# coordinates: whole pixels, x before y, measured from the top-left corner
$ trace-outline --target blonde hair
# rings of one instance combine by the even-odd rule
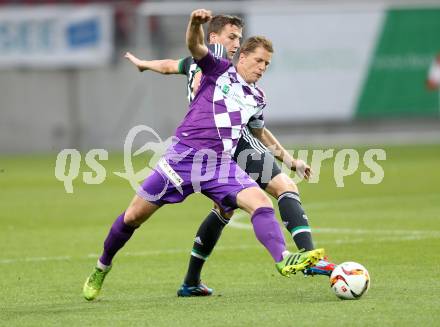
[[[269,52],[272,53],[274,52],[272,42],[267,38],[263,36],[253,36],[245,40],[240,49],[240,53],[247,54],[254,52],[256,48],[261,47],[262,47]]]

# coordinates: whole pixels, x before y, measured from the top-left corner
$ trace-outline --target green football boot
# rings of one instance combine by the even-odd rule
[[[316,264],[320,259],[324,258],[325,251],[321,248],[308,251],[302,251],[295,253],[291,253],[286,250],[283,254],[283,260],[277,263],[276,262],[276,267],[280,274],[287,277],[300,271],[303,271],[308,268]]]
[[[86,300],[91,301],[95,299],[99,294],[103,284],[105,278],[109,271],[110,271],[111,267],[105,271],[97,267],[95,267],[93,272],[91,274],[87,279],[83,287],[83,295]]]

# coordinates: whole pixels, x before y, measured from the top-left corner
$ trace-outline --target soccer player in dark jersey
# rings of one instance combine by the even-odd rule
[[[266,147],[272,148],[278,160],[284,161],[294,170],[308,179],[311,172],[310,167],[301,160],[295,160],[284,148],[268,129],[264,127],[264,122],[253,118],[249,123],[249,127],[255,127],[256,138],[247,126],[243,130],[233,158],[252,177],[257,175],[255,179],[259,186],[278,200],[282,221],[291,234],[298,249],[312,250],[314,246],[308,220],[301,205],[298,189],[294,182],[283,173],[274,159],[274,155]],[[221,234],[223,228],[228,222],[233,212],[227,213],[221,212],[216,206],[205,219],[198,231],[195,238],[188,269],[184,283],[178,291],[178,296],[195,296],[212,294],[212,289],[205,287],[200,281],[201,271],[204,263],[212,251]],[[215,57],[232,59],[238,50],[242,34],[243,22],[239,17],[224,15],[217,15],[209,22],[207,39],[209,43],[208,47]],[[149,70],[164,74],[185,74],[187,78],[187,98],[191,102],[195,96],[202,73],[192,57],[188,57],[178,60],[169,59],[163,60],[142,60],[127,52],[125,56],[141,71]],[[321,260],[317,265],[304,271],[305,275],[313,275],[317,274],[329,276],[333,270],[335,265],[325,260]]]
[[[199,90],[190,105],[188,113],[176,130],[174,141],[151,173],[145,180],[125,212],[115,220],[105,240],[103,252],[92,273],[87,279],[83,287],[83,296],[90,301],[97,297],[102,287],[104,279],[110,270],[113,258],[131,237],[135,230],[157,211],[163,205],[181,202],[189,195],[195,192],[200,192],[214,201],[222,211],[226,213],[238,207],[249,212],[256,237],[271,255],[280,274],[286,276],[302,271],[317,263],[324,255],[324,249],[317,249],[293,254],[287,251],[283,235],[276,220],[272,202],[258,186],[232,159],[232,154],[237,144],[243,127],[247,125],[251,117],[260,118],[266,103],[264,93],[254,84],[261,78],[270,62],[273,51],[271,42],[263,37],[253,37],[248,39],[243,46],[236,67],[228,60],[215,58],[203,42],[203,24],[211,19],[211,12],[202,9],[192,12],[187,31],[187,44],[192,56],[204,73]]]

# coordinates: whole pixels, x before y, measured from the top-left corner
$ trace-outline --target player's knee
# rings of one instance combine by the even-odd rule
[[[237,203],[239,207],[247,212],[252,215],[258,208],[266,207],[273,208],[272,202],[269,198],[259,187],[255,187],[245,189],[238,193],[237,198]]]
[[[272,202],[266,194],[261,191],[254,194],[253,195],[253,202],[255,210],[262,207],[268,207],[272,208],[273,206]]]
[[[138,227],[150,217],[150,216],[160,207],[156,205],[146,201],[136,196],[127,209],[126,209],[124,217],[124,222],[129,225],[134,227]]]
[[[286,174],[282,173],[274,177],[269,183],[267,189],[266,187],[266,191],[274,197],[277,198],[282,194],[286,192],[294,192],[298,193],[298,188],[297,186],[292,179],[289,178]]]
[[[129,207],[126,211],[124,217],[124,223],[128,225],[133,227],[137,227],[141,225],[146,219],[143,216],[140,211],[132,207]]]

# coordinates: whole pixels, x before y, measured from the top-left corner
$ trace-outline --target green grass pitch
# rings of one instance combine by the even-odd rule
[[[113,220],[127,205],[133,195],[129,183],[111,173],[123,169],[123,157],[110,153],[110,161],[103,162],[108,177],[102,185],[86,185],[78,178],[74,183],[74,194],[66,194],[62,183],[54,178],[55,155],[39,156],[0,156],[0,325],[7,326],[164,326],[439,326],[440,316],[440,145],[385,147],[388,160],[381,162],[386,176],[380,185],[365,185],[360,182],[360,170],[345,179],[345,188],[337,188],[334,181],[332,161],[325,161],[318,184],[300,183],[302,199],[312,227],[316,244],[325,248],[332,261],[358,261],[369,270],[372,280],[370,292],[358,301],[343,301],[336,298],[329,287],[328,279],[323,277],[305,278],[300,274],[288,279],[278,275],[270,257],[255,238],[247,217],[241,217],[235,224],[227,227],[217,247],[205,266],[203,280],[216,291],[211,298],[177,298],[176,291],[183,279],[195,230],[211,207],[210,201],[199,195],[192,196],[182,204],[165,207],[139,230],[116,258],[99,300],[89,303],[82,298],[81,289],[101,250],[104,238]],[[285,233],[290,249],[294,249],[293,242]],[[89,169],[83,164],[82,172]],[[361,154],[367,149],[359,148]]]

